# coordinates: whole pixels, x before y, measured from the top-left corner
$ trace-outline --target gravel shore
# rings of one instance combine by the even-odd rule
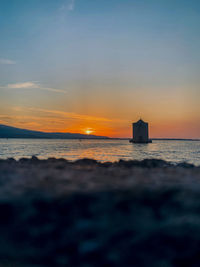
[[[22,159],[16,162],[14,159],[0,160],[0,266],[85,266],[149,266],[153,267],[188,266],[200,266],[200,167],[185,163],[175,165],[161,160],[121,161],[114,163],[100,163],[93,160],[85,159],[74,162],[58,159],[39,160],[34,156],[32,159]]]

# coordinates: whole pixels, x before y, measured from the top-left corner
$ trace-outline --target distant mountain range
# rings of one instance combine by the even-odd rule
[[[27,138],[52,139],[109,139],[108,137],[104,136],[88,135],[76,133],[51,133],[45,132],[35,131],[24,129],[18,128],[0,124],[0,138]]]

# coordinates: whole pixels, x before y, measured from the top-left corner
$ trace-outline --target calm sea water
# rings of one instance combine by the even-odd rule
[[[141,160],[147,158],[155,158],[162,159],[173,162],[185,162],[192,163],[196,165],[200,165],[200,141],[153,141],[153,143],[147,144],[133,144],[128,142],[128,140],[68,140],[30,139],[0,139],[0,158],[6,159],[12,157],[16,159],[23,157],[30,157],[34,155],[42,159],[46,159],[50,157],[63,158],[70,160],[74,160],[82,158],[92,158],[103,162],[108,161],[117,161],[120,159],[128,160],[133,159]]]

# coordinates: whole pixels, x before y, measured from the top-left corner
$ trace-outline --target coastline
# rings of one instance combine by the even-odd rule
[[[11,264],[15,266],[99,266],[107,265],[112,266],[184,266],[197,266],[200,261],[198,254],[200,239],[200,166],[196,167],[192,164],[182,163],[176,165],[162,160],[147,159],[142,161],[125,161],[101,163],[91,159],[84,159],[73,162],[61,159],[38,160],[35,156],[30,159],[22,159],[18,161],[12,159],[0,160],[0,210],[1,214],[0,233],[1,238],[0,249],[0,263],[4,266]]]

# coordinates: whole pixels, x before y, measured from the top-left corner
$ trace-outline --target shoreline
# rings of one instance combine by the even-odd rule
[[[1,135],[0,139],[7,139],[5,140],[14,139],[33,139],[40,140],[38,139],[57,140],[97,140],[95,141],[102,140],[108,140],[106,141],[113,140],[126,140],[128,141],[132,139],[132,137],[128,138],[129,137],[118,137],[120,138],[114,137],[97,137],[99,138],[93,137],[85,137],[79,138],[75,137],[71,138],[63,138],[57,137],[59,138],[37,137],[2,137]],[[158,141],[200,141],[200,139],[196,138],[150,138],[151,140]]]
[[[43,161],[33,157],[29,159],[21,159],[17,161],[13,159],[0,160],[0,234],[1,238],[0,247],[0,265],[5,266],[156,266],[184,266],[198,266],[200,262],[199,256],[200,232],[200,166],[196,167],[192,164],[182,163],[176,166],[163,160],[148,159],[141,161],[125,161],[101,163],[91,159],[84,159],[73,162],[62,159],[51,158]]]
[[[0,158],[0,164],[3,163],[35,163],[40,163],[38,162],[45,163],[53,163],[60,162],[68,164],[79,165],[79,164],[84,165],[95,165],[103,167],[113,166],[116,167],[142,167],[146,168],[167,167],[173,167],[192,168],[200,168],[200,164],[199,166],[185,161],[179,162],[175,162],[164,160],[160,158],[146,158],[142,160],[125,160],[121,159],[117,161],[101,161],[91,158],[82,158],[74,160],[70,160],[63,158],[56,158],[52,157],[44,159],[42,158],[38,158],[37,156],[33,156],[31,157],[22,157],[18,159],[12,158]]]

